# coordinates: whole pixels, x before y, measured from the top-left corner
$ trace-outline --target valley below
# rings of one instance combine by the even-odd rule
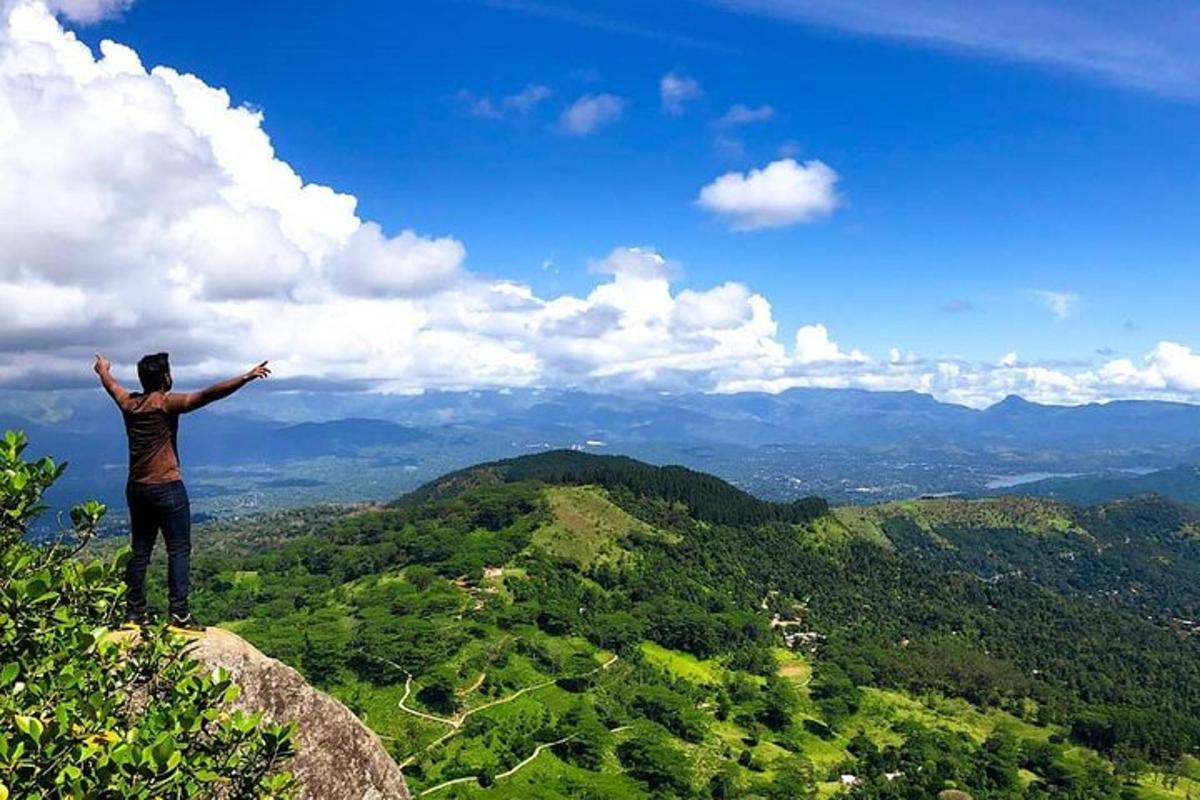
[[[1163,498],[1139,497],[1088,507],[1026,497],[906,500],[867,506],[828,506],[823,500],[764,501],[703,472],[562,450],[475,466],[441,476],[397,501],[352,509],[324,506],[203,524],[194,563],[196,611],[302,671],[310,681],[338,697],[380,735],[417,797],[476,798],[800,797],[929,798],[955,789],[975,798],[1185,798],[1200,791],[1200,640],[1192,635],[1200,609],[1200,514]]]

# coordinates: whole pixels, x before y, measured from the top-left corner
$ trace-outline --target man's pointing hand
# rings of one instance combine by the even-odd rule
[[[268,366],[269,361],[263,361],[246,373],[247,380],[262,379],[267,377],[272,373]]]

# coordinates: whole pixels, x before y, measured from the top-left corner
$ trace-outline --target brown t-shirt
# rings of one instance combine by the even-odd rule
[[[144,484],[159,484],[182,479],[177,447],[178,420],[183,407],[182,396],[157,391],[145,394],[131,394],[117,401],[124,418],[129,450],[129,482]]]

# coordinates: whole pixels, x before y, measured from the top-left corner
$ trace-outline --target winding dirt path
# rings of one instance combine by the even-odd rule
[[[469,687],[459,690],[458,694],[465,697],[471,694],[481,686],[485,680],[487,675],[486,671],[481,671],[481,672],[476,681],[472,683]]]
[[[533,762],[543,751],[565,743],[572,740],[575,736],[571,735],[554,741],[541,744],[536,747],[532,754],[510,769],[495,776],[494,781],[510,777]],[[426,789],[419,793],[418,797],[428,795],[448,787],[479,780],[474,775],[450,780]],[[610,733],[615,734],[629,729],[632,726],[621,726],[611,730]]]
[[[412,715],[448,726],[448,731],[399,763],[402,768],[411,764],[419,756],[456,735],[469,717],[488,709],[511,702],[530,692],[536,691],[553,684],[561,678],[549,679],[521,689],[509,695],[467,710],[454,717],[439,717],[409,707],[406,702],[410,696],[413,678],[412,674],[398,665],[385,659],[379,659],[406,673],[405,693],[397,704],[400,709]],[[577,675],[563,677],[580,678],[587,677],[608,669],[618,661],[619,656],[614,654],[603,664],[591,670]],[[482,685],[483,676],[475,685]]]

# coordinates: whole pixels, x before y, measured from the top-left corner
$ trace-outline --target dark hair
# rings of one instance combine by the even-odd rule
[[[144,356],[138,363],[137,368],[138,376],[144,392],[165,391],[170,370],[168,353],[163,352]]]

